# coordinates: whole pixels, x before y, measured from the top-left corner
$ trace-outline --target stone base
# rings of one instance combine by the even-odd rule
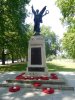
[[[48,72],[44,71],[41,71],[45,69],[41,69],[41,67],[39,71],[35,71],[35,69],[32,70],[30,67],[28,72],[27,70],[25,73],[26,75],[35,76],[42,76],[40,75],[48,76]]]
[[[45,45],[45,40],[43,36],[42,35],[38,35],[36,36],[32,36],[29,42],[28,51],[28,66],[26,72],[26,74],[33,76],[42,75],[48,75],[48,72],[46,64],[46,58]]]
[[[32,71],[37,72],[44,72],[45,70],[45,68],[43,67],[28,67],[28,71],[34,72]]]

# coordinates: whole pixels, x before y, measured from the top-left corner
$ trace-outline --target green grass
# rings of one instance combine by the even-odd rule
[[[14,64],[10,65],[12,64],[8,65],[0,66],[0,72],[1,72],[14,71],[25,71],[27,66],[27,64],[26,63],[22,64]]]
[[[64,66],[56,65],[51,63],[47,63],[48,69],[50,71],[65,71],[70,72],[71,71],[75,71],[75,68],[64,68]]]
[[[27,66],[27,64],[25,63],[21,63],[23,64],[12,64],[8,65],[0,66],[0,72],[14,71],[25,71]],[[75,71],[75,70],[74,66],[73,68],[68,68],[64,66],[58,65],[54,63],[49,62],[48,64],[47,62],[47,66],[49,71],[54,71],[52,72],[57,71],[69,71],[67,72],[71,71]]]
[[[73,60],[65,59],[55,59],[51,61],[47,61],[47,63],[49,71],[75,71],[75,62],[71,61]]]
[[[62,66],[64,68],[70,68],[75,69],[75,62],[71,59],[55,59],[51,61],[47,61],[47,63],[53,64],[59,66],[59,67]]]

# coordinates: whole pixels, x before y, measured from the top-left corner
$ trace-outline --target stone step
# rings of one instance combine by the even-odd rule
[[[67,90],[74,91],[74,87],[61,85],[43,85],[36,87],[32,86],[34,85],[28,84],[23,84],[11,83],[3,83],[5,84],[0,84],[0,87],[5,87],[3,88],[8,87],[13,87],[20,86],[22,88],[32,88],[39,89],[48,88],[52,88],[61,90],[65,90],[66,91]]]
[[[59,86],[59,84],[63,85],[67,83],[63,80],[58,80],[60,79],[56,80],[51,79],[49,80],[6,80],[6,82],[11,83],[15,82],[20,83],[33,83],[38,82],[42,84],[58,84]]]

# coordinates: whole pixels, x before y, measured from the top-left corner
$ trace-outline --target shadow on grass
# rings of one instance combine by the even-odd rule
[[[71,71],[75,71],[75,69],[71,68],[64,68],[64,66],[61,66],[50,63],[47,63],[48,70],[51,71],[66,71],[70,72]]]
[[[3,66],[0,66],[0,72],[1,72],[14,71],[25,71],[27,66],[26,62],[25,64],[16,64]]]
[[[4,66],[0,66],[0,72],[14,71],[25,71],[27,66],[27,64],[25,63],[21,64],[16,64],[10,65],[12,64]],[[71,71],[75,71],[75,69],[71,68],[64,68],[64,66],[59,66],[51,63],[47,63],[48,71],[65,71],[70,72]]]

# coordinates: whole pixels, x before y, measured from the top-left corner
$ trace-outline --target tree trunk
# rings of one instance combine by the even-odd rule
[[[2,55],[2,65],[5,65],[5,57],[4,50],[3,48]]]
[[[12,52],[12,63],[14,63],[14,56]]]
[[[28,56],[26,56],[26,62],[28,62]]]

